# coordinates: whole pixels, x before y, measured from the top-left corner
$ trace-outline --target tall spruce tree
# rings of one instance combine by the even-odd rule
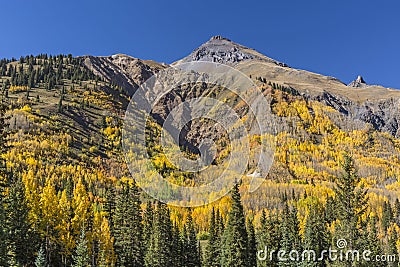
[[[172,236],[173,234],[172,239],[171,250],[174,254],[174,265],[171,267],[185,267],[184,257],[185,249],[185,243],[180,231],[179,227],[176,223],[173,227]]]
[[[248,261],[249,257],[248,248],[248,237],[246,227],[246,222],[244,214],[243,207],[241,201],[241,197],[239,191],[239,186],[237,183],[231,191],[232,205],[228,215],[228,220],[224,231],[222,245],[221,262],[221,266],[226,267],[248,267]]]
[[[382,226],[386,232],[387,228],[388,229],[392,222],[394,222],[394,218],[392,208],[390,202],[386,201],[383,204],[382,221]]]
[[[297,217],[297,210],[295,206],[289,208],[288,202],[286,200],[285,204],[282,216],[283,216],[282,220],[281,231],[281,237],[280,244],[281,250],[285,251],[285,255],[283,257],[288,260],[281,260],[278,262],[278,266],[298,266],[300,262],[300,258],[297,257],[300,255],[292,254],[294,255],[289,255],[292,250],[299,252],[301,249],[300,245],[299,228]]]
[[[24,185],[20,179],[16,179],[10,186],[9,191],[6,197],[6,204],[5,208],[6,220],[6,227],[8,234],[8,238],[6,242],[8,246],[8,253],[12,257],[11,261],[24,266],[34,263],[35,258],[35,254],[38,249],[37,243],[38,243],[37,235],[29,222],[28,217],[29,209],[26,202]]]
[[[90,266],[90,260],[88,248],[88,242],[86,239],[85,231],[83,230],[82,229],[81,234],[79,240],[76,247],[75,252],[73,256],[73,267],[86,267]]]
[[[124,184],[117,197],[114,221],[114,225],[115,251],[117,255],[117,264],[121,266],[130,267],[143,266],[144,264],[143,242],[142,237],[142,223],[140,195],[138,188],[135,184],[131,186],[128,184]]]
[[[216,216],[214,208],[213,207],[211,214],[210,222],[209,235],[208,242],[206,246],[205,258],[204,265],[206,267],[220,267],[220,241],[219,228],[217,216],[219,216],[219,214]]]
[[[396,198],[394,205],[394,219],[397,224],[400,225],[400,202],[398,198]]]
[[[387,254],[390,255],[395,255],[395,260],[393,261],[388,263],[388,266],[399,266],[399,256],[398,258],[399,253],[397,248],[398,236],[396,229],[396,228],[393,224],[392,226],[394,227],[391,227],[388,240],[388,245]]]
[[[114,234],[114,220],[116,205],[116,195],[115,188],[112,186],[110,186],[110,187],[106,189],[105,197],[105,201],[106,200],[104,204],[103,209],[106,213],[107,214],[106,217],[108,219],[110,227],[110,231],[113,236]]]
[[[309,212],[306,218],[304,233],[303,247],[304,251],[313,251],[307,255],[307,259],[304,253],[304,258],[302,258],[302,266],[313,267],[322,267],[326,266],[326,262],[322,260],[318,260],[323,250],[328,250],[330,242],[329,243],[329,238],[325,224],[324,213],[319,207],[313,206],[309,208]],[[311,253],[314,252],[315,254]]]
[[[145,267],[155,267],[174,266],[174,253],[171,249],[171,244],[173,236],[172,231],[172,224],[170,218],[170,214],[168,208],[165,203],[158,202],[155,209],[154,214],[153,228],[151,237],[150,241],[150,245],[145,257]]]
[[[196,237],[196,233],[194,228],[193,221],[191,213],[191,211],[189,211],[186,221],[185,226],[184,226],[186,230],[186,236],[183,237],[187,240],[185,240],[185,247],[184,262],[184,266],[189,267],[200,267],[201,263],[201,261],[199,253],[198,241]]]
[[[247,223],[248,239],[248,244],[249,262],[249,266],[253,267],[257,267],[257,246],[255,232],[254,224],[252,219],[248,219]]]
[[[367,207],[367,192],[363,187],[359,185],[360,179],[357,174],[354,164],[353,158],[348,154],[344,154],[344,161],[341,163],[344,173],[337,178],[334,189],[337,212],[336,213],[339,220],[339,224],[336,230],[335,228],[334,244],[339,239],[345,239],[347,242],[347,249],[357,249],[360,235],[359,227],[358,223],[362,215],[364,214]]]
[[[8,252],[7,247],[7,242],[8,238],[5,221],[6,217],[4,206],[3,196],[3,192],[0,192],[0,240],[1,240],[0,245],[0,266],[6,266],[8,261],[7,252]]]
[[[215,217],[216,221],[215,226],[216,224],[217,234],[217,235],[219,239],[220,245],[222,241],[222,239],[221,241],[224,231],[225,227],[224,220],[219,210],[220,209],[217,209]]]
[[[154,217],[153,210],[153,206],[151,202],[147,202],[145,210],[143,216],[143,239],[144,255],[146,255],[148,250],[150,246],[152,233],[153,227],[153,219],[154,221],[153,215]]]
[[[383,255],[383,252],[381,240],[379,240],[378,236],[377,225],[377,221],[375,216],[370,216],[368,220],[367,228],[365,232],[366,237],[364,242],[363,247],[371,251],[371,255],[373,255],[371,258],[375,255]],[[385,262],[379,261],[364,261],[364,260],[358,265],[364,267],[383,267],[387,265]]]
[[[260,225],[257,229],[257,231],[256,235],[258,247],[256,248],[260,251],[265,251],[266,246],[268,248],[266,242],[267,244],[267,234],[265,230],[267,220],[265,210],[263,209],[261,213],[260,221]],[[261,267],[265,267],[267,265],[266,261],[267,259],[267,255],[265,259],[266,260],[260,260],[258,265]],[[261,254],[259,256],[261,257],[266,256]]]

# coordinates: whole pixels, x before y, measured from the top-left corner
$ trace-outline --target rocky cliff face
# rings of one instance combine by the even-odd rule
[[[351,124],[358,124],[357,128],[364,127],[366,123],[370,124],[377,130],[387,132],[396,137],[400,137],[400,109],[399,111],[400,103],[400,98],[392,98],[380,100],[369,100],[362,103],[353,102],[344,96],[340,95],[336,95],[328,92],[325,92],[319,96],[313,98],[313,99],[321,102],[333,108],[349,118],[350,125],[343,125],[344,128],[351,127]],[[359,125],[361,121],[363,125]]]

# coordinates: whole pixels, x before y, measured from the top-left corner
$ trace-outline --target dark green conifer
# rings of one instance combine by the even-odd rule
[[[220,241],[219,228],[217,216],[219,216],[219,212],[216,217],[214,207],[212,210],[210,221],[209,235],[208,242],[205,249],[206,249],[205,256],[204,266],[207,267],[219,267],[220,265]]]
[[[37,244],[37,236],[28,220],[29,209],[26,202],[24,185],[20,179],[16,179],[10,186],[9,191],[5,199],[5,211],[6,217],[5,221],[8,239],[7,239],[6,243],[8,247],[8,254],[11,255],[11,261],[24,266],[34,263],[35,253],[38,249]]]
[[[228,220],[224,231],[222,245],[221,262],[221,266],[226,267],[248,267],[248,260],[249,256],[248,249],[248,239],[246,227],[246,223],[243,208],[241,201],[241,197],[239,191],[239,187],[237,183],[231,191],[232,205],[228,215]]]
[[[311,267],[322,266],[320,267],[326,266],[326,261],[318,261],[318,259],[322,253],[323,250],[328,250],[330,242],[326,228],[324,218],[324,212],[318,207],[314,206],[309,208],[309,213],[306,218],[304,233],[303,248],[306,251],[312,251],[316,254],[308,254],[302,258],[302,266],[307,266]]]
[[[257,246],[255,232],[253,221],[252,219],[248,219],[247,223],[248,241],[248,245],[249,261],[248,266],[253,267],[257,267]]]
[[[201,263],[201,260],[199,256],[199,252],[198,241],[196,237],[196,233],[194,228],[192,216],[190,210],[186,220],[185,226],[186,232],[186,236],[183,237],[187,240],[185,240],[185,247],[184,260],[185,264],[184,265],[188,267],[200,267]]]
[[[165,204],[158,202],[155,209],[152,234],[150,241],[150,245],[146,254],[145,259],[145,267],[155,267],[174,266],[174,253],[171,248],[171,244],[173,236],[172,231],[172,224],[170,218],[170,214],[168,208]]]
[[[335,235],[334,242],[335,244],[337,239],[345,239],[347,242],[348,249],[356,249],[360,234],[358,223],[361,217],[365,212],[367,205],[367,200],[366,191],[363,186],[359,187],[360,179],[357,174],[352,157],[346,153],[344,156],[344,162],[341,164],[344,172],[343,174],[337,178],[334,189],[335,195],[336,213],[340,222],[335,230]]]
[[[139,191],[136,185],[123,184],[122,189],[118,192],[114,219],[115,251],[117,255],[117,265],[128,267],[143,266],[144,264],[144,252],[142,236],[142,223],[140,195]]]

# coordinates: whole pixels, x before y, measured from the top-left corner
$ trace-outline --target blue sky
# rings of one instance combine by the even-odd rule
[[[48,53],[55,54],[61,53],[77,55],[108,55],[118,53],[124,53],[136,57],[170,63],[187,55],[195,48],[214,35],[221,35],[239,43],[255,49],[271,57],[295,67],[337,77],[345,82],[350,82],[360,73],[368,83],[379,84],[389,87],[400,88],[400,2],[396,0],[381,1],[337,0],[280,0],[270,1],[266,0],[228,1],[209,0],[195,1],[186,0],[178,1],[138,1],[70,0],[66,1],[46,0],[41,1],[13,0],[0,0],[1,20],[0,57],[17,57],[28,54]]]

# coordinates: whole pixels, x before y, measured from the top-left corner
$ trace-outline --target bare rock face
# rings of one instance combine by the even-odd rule
[[[218,35],[213,37],[208,41],[196,49],[188,56],[175,63],[181,63],[195,61],[208,61],[226,64],[234,64],[242,61],[249,60],[258,60],[275,64],[286,67],[288,65],[274,60],[263,55],[252,49],[243,46],[232,41],[228,39]]]
[[[127,95],[131,96],[140,85],[161,69],[162,69],[168,66],[166,64],[162,64],[152,61],[148,61],[142,60],[125,55],[119,54],[111,56],[103,57],[86,56],[84,60],[84,65],[98,76],[112,83],[121,87]]]
[[[392,98],[388,99],[375,101],[371,100],[361,103],[357,103],[348,99],[344,96],[332,94],[333,93],[325,92],[319,96],[310,99],[312,99],[324,103],[324,104],[333,108],[338,111],[346,117],[346,122],[342,126],[340,121],[336,121],[334,122],[346,129],[350,129],[365,128],[365,124],[370,124],[375,129],[379,131],[387,132],[396,137],[400,137],[400,99],[396,99]],[[303,96],[307,98],[304,94]]]
[[[367,86],[366,82],[365,81],[362,76],[358,75],[357,79],[348,84],[349,87],[354,87],[358,88]]]

